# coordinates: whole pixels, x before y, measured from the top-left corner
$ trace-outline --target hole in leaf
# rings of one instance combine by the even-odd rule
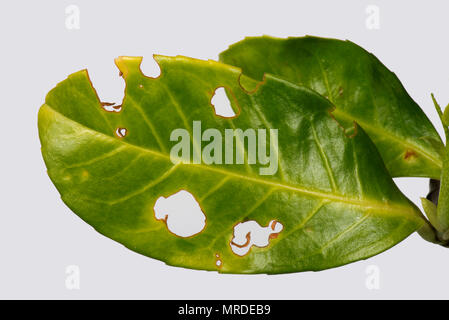
[[[102,108],[107,111],[112,112],[119,112],[111,106],[119,106],[123,101],[125,89],[125,81],[119,77],[117,77],[117,70],[114,64],[110,63],[111,59],[105,59],[100,63],[95,63],[89,64],[88,70],[89,74],[89,78],[92,84],[95,84],[95,90],[99,100],[108,102],[101,102]]]
[[[185,190],[182,190],[166,198],[160,196],[156,201],[154,207],[155,219],[164,221],[169,231],[174,234],[181,237],[190,237],[201,232],[204,228],[206,223],[206,217],[197,201],[192,194]]]
[[[222,264],[223,264],[221,258],[220,260],[220,255],[217,253],[216,255],[215,253],[216,261],[215,263],[216,267],[221,268]]]
[[[116,135],[120,138],[121,138],[125,137],[127,133],[127,129],[125,128],[117,128],[115,134],[116,132]]]
[[[275,220],[270,221],[267,227],[263,227],[259,225],[255,220],[251,220],[249,221],[241,222],[234,226],[233,238],[230,243],[231,248],[233,252],[237,255],[242,256],[246,255],[250,250],[253,245],[259,247],[268,247],[270,239],[275,239],[283,229],[283,225],[279,222]]]
[[[215,91],[213,96],[211,100],[211,103],[214,108],[215,112],[216,115],[228,118],[235,117],[235,113],[228,98],[226,94],[225,88],[221,87],[220,87],[215,90]]]
[[[158,64],[155,59],[142,59],[142,61],[140,67],[141,71],[144,75],[148,77],[155,78],[159,77],[161,73],[161,70]]]

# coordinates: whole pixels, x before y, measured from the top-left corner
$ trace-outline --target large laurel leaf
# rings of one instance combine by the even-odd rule
[[[390,177],[375,146],[361,128],[345,131],[332,115],[332,103],[310,90],[270,76],[251,94],[240,83],[255,84],[252,80],[241,76],[240,69],[211,61],[203,61],[182,57],[155,56],[163,73],[156,79],[145,77],[140,70],[141,58],[121,57],[116,62],[126,82],[125,97],[120,112],[106,112],[98,99],[85,70],[73,74],[50,91],[39,113],[39,130],[43,156],[50,176],[65,202],[75,213],[101,233],[140,253],[176,266],[232,273],[280,273],[330,268],[372,256],[398,243],[423,224],[420,212],[397,188]],[[215,129],[222,132],[226,129],[278,129],[278,169],[274,175],[260,175],[263,164],[192,164],[170,160],[170,151],[176,142],[169,140],[174,129],[183,128],[191,132],[193,121],[201,121],[202,130]],[[207,219],[203,231],[189,237],[181,237],[170,232],[164,222],[156,219],[154,209],[157,199],[175,194],[180,190],[186,190],[197,200]],[[283,230],[265,247],[253,246],[248,254],[241,256],[234,253],[230,246],[234,226],[240,222],[253,220],[266,227],[273,219],[282,224]],[[210,100],[217,87],[226,87],[238,103],[239,109],[234,119],[215,116]],[[200,150],[198,145],[192,147],[193,153]]]
[[[397,77],[382,64],[376,57],[350,41],[309,37],[281,39],[264,36],[262,37],[250,37],[233,45],[220,55],[220,60],[228,64],[243,68],[244,75],[261,80],[265,72],[275,75],[292,82],[313,89],[327,98],[337,107],[333,114],[344,126],[352,126],[353,119],[365,130],[378,148],[392,177],[410,176],[440,178],[442,163],[441,150],[443,146],[440,138],[435,129],[423,112],[407,93]]]

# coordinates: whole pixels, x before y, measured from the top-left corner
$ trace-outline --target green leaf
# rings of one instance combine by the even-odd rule
[[[429,138],[441,145],[441,140],[434,127],[419,107],[406,92],[396,75],[387,69],[376,57],[350,41],[344,41],[312,37],[280,39],[265,36],[261,37],[250,37],[233,45],[220,55],[220,61],[242,68],[244,74],[260,81],[265,73],[275,75],[291,82],[311,88],[327,98],[336,106],[335,117],[346,126],[352,126],[352,120],[357,121],[364,129],[378,148],[390,173],[394,177],[408,176],[440,178],[442,160],[439,149],[423,137]]]
[[[446,146],[445,154],[441,178],[437,210],[438,224],[440,231],[449,231],[449,168],[448,149],[447,151],[448,146]]]
[[[141,58],[121,57],[116,62],[126,82],[125,97],[120,112],[104,112],[85,70],[73,74],[50,91],[39,113],[39,130],[43,156],[50,176],[65,202],[75,213],[101,233],[144,255],[161,260],[171,265],[230,273],[280,273],[331,268],[374,255],[391,247],[422,226],[424,221],[419,211],[397,188],[390,177],[375,146],[360,127],[352,137],[348,137],[331,114],[332,106],[328,101],[312,91],[270,76],[253,94],[245,91],[240,83],[252,84],[251,79],[242,77],[239,69],[216,62],[179,57],[154,56],[163,71],[158,79],[145,77],[140,70]],[[260,175],[261,164],[190,164],[170,161],[170,150],[176,143],[169,140],[174,129],[183,128],[192,131],[193,121],[201,121],[202,131],[214,128],[222,132],[226,129],[278,129],[278,171],[273,175]],[[163,222],[155,218],[154,206],[158,198],[172,195],[185,189],[197,200],[207,219],[204,229],[196,235],[184,238],[171,233]],[[253,246],[248,254],[241,257],[232,251],[230,245],[235,224],[252,219],[262,226],[267,226],[273,219],[282,224],[283,230],[265,247]],[[238,103],[237,117],[231,118],[216,117],[209,101],[217,87],[226,87]],[[120,139],[115,133],[117,128],[126,129],[126,135]]]
[[[449,105],[447,105],[443,113],[442,120],[444,126],[448,127],[449,125]]]
[[[443,114],[443,112],[441,108],[433,94],[431,96],[435,108],[439,116],[445,133],[446,139],[446,145],[442,152],[443,164],[441,176],[440,181],[440,185],[438,199],[438,204],[436,212],[436,216],[433,223],[431,222],[434,228],[438,230],[438,234],[437,235],[438,239],[442,241],[443,245],[448,245],[449,235],[449,161],[448,157],[449,153],[448,146],[447,142],[449,138],[449,131],[445,117],[447,117],[447,106]]]
[[[442,231],[438,221],[437,214],[437,207],[434,203],[429,200],[425,198],[421,198],[421,202],[423,207],[423,209],[429,221],[438,231]]]
[[[447,126],[444,113],[446,113],[446,109],[443,114],[443,112],[440,106],[436,100],[432,92],[431,96],[435,109],[436,110],[441,122],[445,133],[446,139],[447,142],[449,134],[448,126]],[[444,151],[441,157],[444,159]],[[444,168],[444,164],[443,162],[443,166]]]
[[[428,221],[425,225],[418,230],[418,232],[421,236],[421,237],[430,242],[442,245],[447,246],[448,234],[442,226],[438,217],[438,210],[436,205],[431,201],[426,198],[421,198],[421,202],[423,207],[423,209],[426,214]]]

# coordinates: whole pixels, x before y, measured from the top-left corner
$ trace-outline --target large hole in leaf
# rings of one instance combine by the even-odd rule
[[[235,117],[236,113],[234,111],[228,98],[226,94],[225,88],[221,87],[220,87],[215,90],[215,91],[213,96],[211,100],[211,103],[214,108],[216,116],[217,115],[223,117],[230,118]]]
[[[169,231],[174,234],[181,237],[190,237],[201,232],[204,228],[206,223],[206,217],[197,201],[192,194],[185,190],[182,190],[166,198],[160,196],[156,201],[154,208],[155,218],[164,221]]]
[[[283,225],[279,222],[275,220],[270,221],[267,227],[263,227],[258,224],[255,220],[251,220],[249,221],[241,222],[234,226],[233,238],[230,243],[231,248],[233,252],[237,255],[242,256],[246,255],[250,250],[252,246],[262,247],[266,247],[269,245],[270,239],[276,238],[279,233],[283,230]]]
[[[118,76],[118,72],[116,67],[114,64],[110,63],[112,59],[105,58],[101,62],[97,61],[88,65],[89,78],[94,85],[95,83],[95,89],[99,99],[101,101],[101,105],[104,110],[110,112],[119,112],[121,109],[121,105],[124,97],[125,83],[122,78]]]
[[[148,77],[155,78],[159,77],[161,73],[161,70],[158,64],[155,59],[147,59],[143,58],[140,67],[141,71],[144,75]]]

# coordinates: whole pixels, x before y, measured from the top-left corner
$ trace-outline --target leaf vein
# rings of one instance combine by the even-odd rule
[[[99,161],[106,159],[115,155],[127,147],[125,146],[119,146],[115,148],[114,149],[114,150],[108,152],[101,155],[88,160],[71,164],[65,167],[64,169],[69,169],[86,166],[86,165],[90,165]]]
[[[161,150],[161,151],[166,152],[166,148],[157,132],[153,124],[147,116],[143,109],[140,106],[140,102],[135,101],[130,95],[126,98],[128,98],[142,116],[144,120],[144,121],[148,126],[156,140]]]
[[[113,205],[130,199],[138,195],[143,193],[152,187],[161,182],[170,176],[176,169],[181,163],[177,163],[177,164],[172,166],[169,170],[166,171],[160,176],[156,179],[153,180],[149,183],[141,188],[140,188],[134,192],[130,193],[127,195],[119,198],[113,201],[108,202]]]
[[[314,198],[325,199],[371,209],[376,210],[380,213],[388,213],[402,215],[414,220],[421,221],[421,218],[417,216],[416,212],[413,208],[412,210],[407,206],[403,206],[399,204],[394,204],[375,201],[367,199],[356,199],[337,194],[330,193],[326,191],[298,186],[291,185],[284,182],[281,183],[275,180],[263,179],[230,171],[228,171],[212,166],[201,164],[189,164],[189,166],[195,167],[199,167],[206,170],[248,181],[280,188],[296,192]],[[171,162],[170,156],[162,153],[156,150],[149,149],[148,147],[143,147],[126,142],[122,140],[118,141],[113,137],[100,132],[95,131],[98,134],[103,135],[108,139],[112,140],[116,143],[122,143],[126,145],[130,148],[138,150],[166,160]],[[87,129],[93,132],[94,130],[70,119],[47,105],[49,109],[63,117],[69,121]]]
[[[320,155],[321,159],[323,163],[328,176],[329,181],[331,185],[333,191],[337,192],[338,188],[335,181],[334,174],[331,167],[328,159],[319,140],[314,126],[313,123],[310,123],[310,127],[313,134],[314,140],[318,148]]]

